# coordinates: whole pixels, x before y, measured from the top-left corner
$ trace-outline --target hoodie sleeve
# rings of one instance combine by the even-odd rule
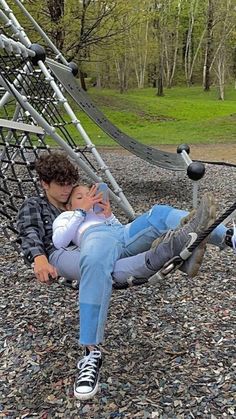
[[[84,222],[85,216],[81,211],[65,211],[56,218],[53,223],[53,234],[52,238],[54,245],[57,249],[67,247],[74,238],[76,233],[79,226]]]

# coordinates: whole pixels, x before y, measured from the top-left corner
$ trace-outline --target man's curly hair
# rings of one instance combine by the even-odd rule
[[[79,176],[78,169],[70,162],[65,153],[61,152],[53,152],[49,154],[43,154],[36,160],[35,165],[35,169],[38,175],[40,180],[48,184],[53,181],[61,185],[68,184],[74,184],[79,181]]]

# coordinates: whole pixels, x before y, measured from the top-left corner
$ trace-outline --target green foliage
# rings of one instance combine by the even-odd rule
[[[78,63],[81,70],[103,87],[112,87],[119,88],[121,92],[137,87],[141,88],[151,86],[163,79],[164,88],[173,86],[183,81],[190,85],[195,81],[204,85],[204,77],[206,65],[206,56],[210,57],[208,64],[211,84],[217,82],[221,90],[221,97],[224,98],[223,90],[225,85],[235,76],[235,56],[234,52],[236,35],[236,0],[109,0],[43,0],[39,1],[31,0],[25,0],[24,4],[35,19],[66,57]],[[44,43],[18,8],[13,0],[8,0],[15,14],[32,42]],[[207,33],[208,5],[211,1],[213,10],[212,38]]]

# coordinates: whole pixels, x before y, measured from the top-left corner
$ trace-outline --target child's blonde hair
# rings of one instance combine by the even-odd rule
[[[86,187],[90,189],[91,189],[91,187],[95,184],[89,183],[78,183],[74,185],[72,189],[70,194],[66,203],[66,205],[71,205],[71,198],[74,190],[78,187],[83,186],[81,187]]]

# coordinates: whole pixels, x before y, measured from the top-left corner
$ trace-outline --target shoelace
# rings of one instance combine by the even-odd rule
[[[78,365],[78,369],[82,370],[81,371],[77,381],[77,384],[82,381],[85,381],[92,382],[94,378],[94,374],[96,371],[97,365],[97,361],[101,356],[101,352],[97,350],[93,351],[91,351],[88,355],[83,357],[79,362]]]

